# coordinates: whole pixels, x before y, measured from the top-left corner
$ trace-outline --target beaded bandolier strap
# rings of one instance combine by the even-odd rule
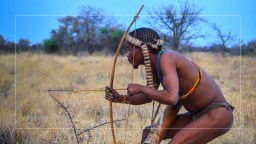
[[[158,85],[154,84],[153,75],[152,71],[150,58],[148,49],[148,45],[153,48],[156,49],[157,49],[163,45],[163,40],[158,39],[157,41],[156,39],[156,44],[153,44],[149,42],[143,42],[140,40],[135,38],[128,34],[126,36],[126,40],[131,43],[135,45],[136,46],[140,47],[142,50],[142,51],[144,58],[144,62],[146,73],[147,86],[152,88],[156,88],[156,86]]]
[[[144,63],[145,67],[146,75],[147,86],[153,89],[156,89],[158,84],[154,83],[154,80],[151,65],[150,57],[148,47],[149,46],[154,49],[158,49],[162,47],[163,43],[163,40],[159,39],[157,39],[155,40],[156,44],[154,44],[150,42],[143,42],[140,40],[131,36],[132,35],[127,34],[126,36],[126,40],[132,44],[141,48],[144,58]],[[153,113],[155,112],[152,112],[151,126],[153,124],[160,107],[160,104],[159,104],[155,113],[155,116]],[[153,108],[154,106],[154,100],[153,102]]]
[[[194,92],[196,88],[199,84],[201,81],[203,73],[201,68],[195,63],[192,61],[190,62],[193,62],[195,64],[198,69],[198,76],[196,81],[193,86],[189,91],[189,92],[179,97],[179,101],[182,101],[189,97],[189,95],[193,93]]]

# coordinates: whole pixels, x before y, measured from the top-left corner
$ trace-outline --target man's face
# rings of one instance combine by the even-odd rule
[[[133,67],[133,68],[137,69],[139,65],[144,63],[144,59],[141,48],[137,47],[136,47],[132,44],[128,42],[127,43],[126,41],[125,46],[127,49],[127,53],[126,55],[128,59],[129,63],[131,63]]]

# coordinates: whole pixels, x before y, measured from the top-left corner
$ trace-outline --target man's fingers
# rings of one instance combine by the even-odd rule
[[[106,86],[105,89],[106,92],[109,92],[110,91],[110,87],[108,86]]]
[[[113,94],[109,92],[106,92],[106,98],[111,99],[113,99]]]
[[[110,90],[110,91],[114,89],[109,86],[105,86],[105,90]]]
[[[114,98],[113,95],[107,95],[106,97],[113,99]]]
[[[129,85],[128,84],[127,91],[127,95],[129,95],[130,97],[131,94]]]
[[[106,96],[105,98],[109,100],[113,99],[113,97],[111,96]]]
[[[112,96],[114,95],[110,92],[106,92],[106,95],[114,97]]]
[[[114,98],[113,91],[114,89],[108,86],[105,87],[106,96],[105,94],[105,99],[109,100],[113,100]]]

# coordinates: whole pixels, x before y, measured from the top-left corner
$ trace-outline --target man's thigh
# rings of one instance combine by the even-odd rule
[[[226,117],[228,116],[230,112],[226,108],[222,107],[223,108],[218,108],[207,113],[201,116],[195,120],[190,122],[177,132],[174,135],[170,143],[176,144],[183,143],[189,143],[193,144],[194,143],[198,144],[202,143],[202,144],[206,143],[223,134],[227,132],[231,126],[230,123],[229,118],[225,118],[226,115]]]
[[[188,113],[179,114],[177,115],[170,128],[168,129],[166,134],[164,138],[165,139],[173,138],[180,130],[193,121],[193,115],[191,113],[187,112]]]

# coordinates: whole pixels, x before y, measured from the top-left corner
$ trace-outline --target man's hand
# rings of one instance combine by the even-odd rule
[[[127,94],[130,96],[141,93],[141,89],[142,85],[138,84],[134,84],[132,83],[128,85],[127,90]]]
[[[118,92],[112,88],[108,86],[106,86],[105,89],[105,99],[110,100],[112,100],[112,102],[121,102],[122,100],[122,98]]]

